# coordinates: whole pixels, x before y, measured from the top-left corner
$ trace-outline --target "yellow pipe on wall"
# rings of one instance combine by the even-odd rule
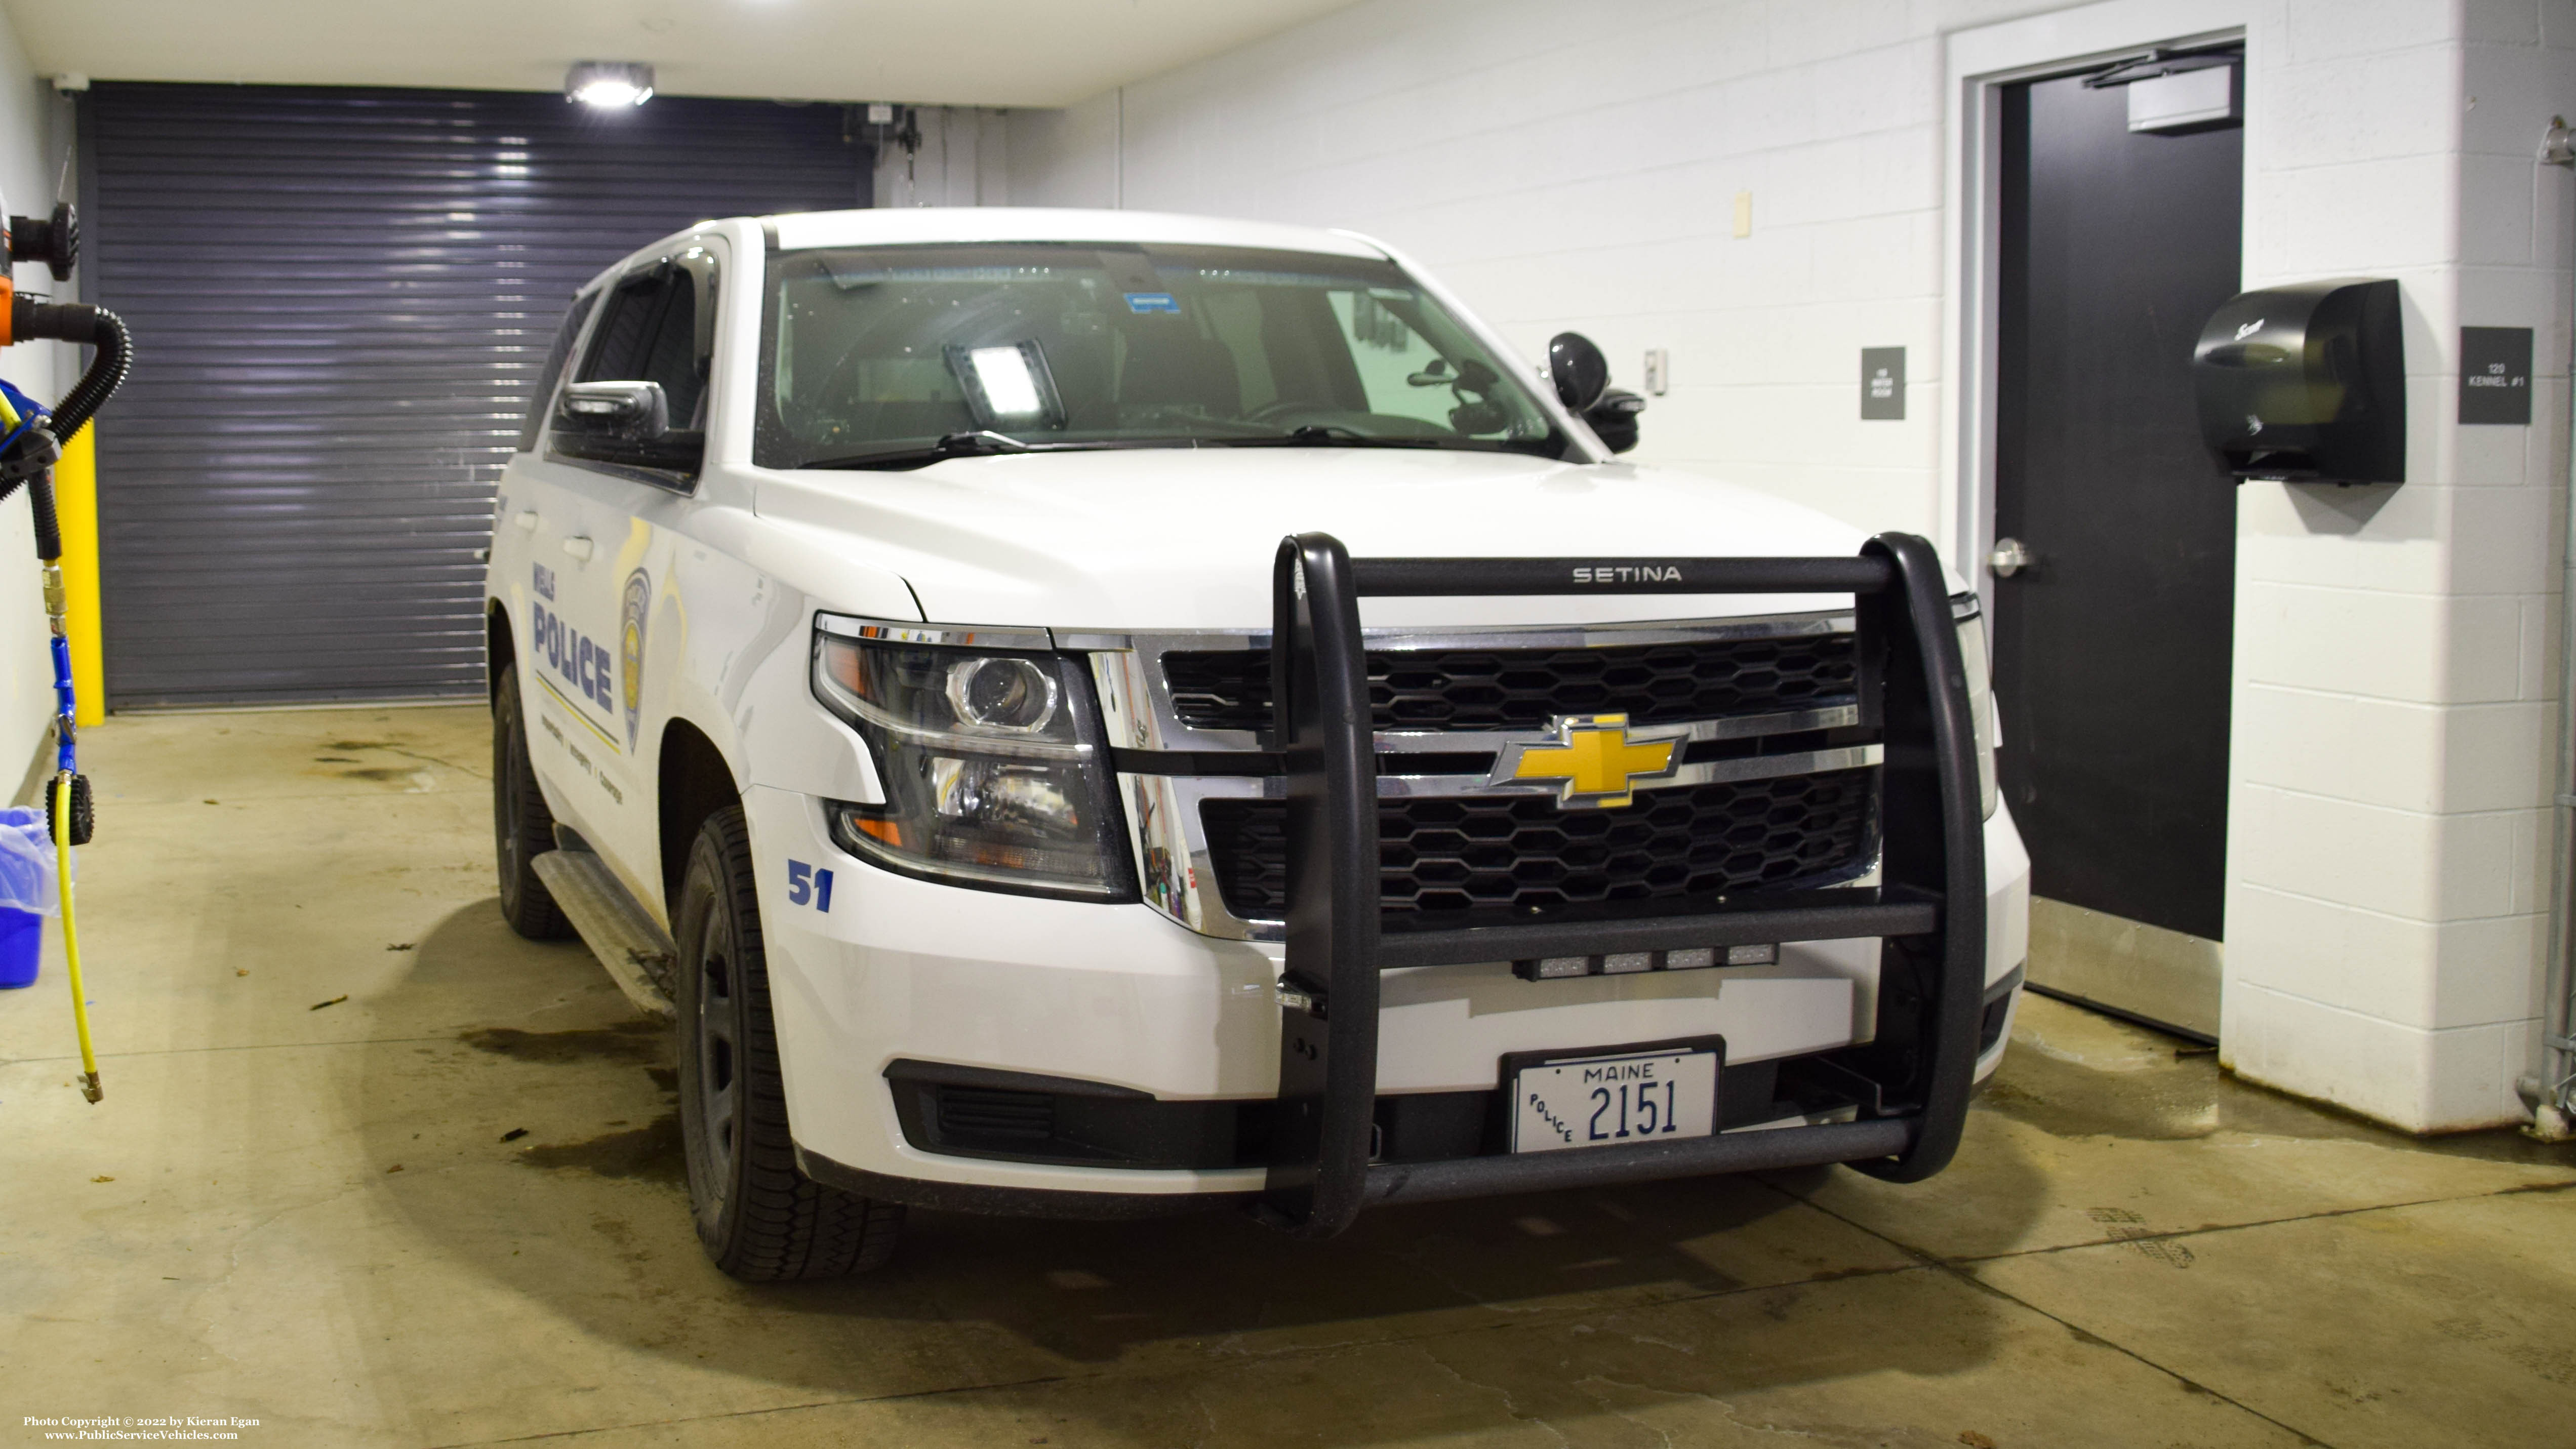
[[[76,691],[76,723],[81,726],[100,724],[104,718],[100,561],[95,456],[96,421],[90,422],[66,445],[55,469],[56,506],[63,551],[60,561],[67,597],[66,629]]]

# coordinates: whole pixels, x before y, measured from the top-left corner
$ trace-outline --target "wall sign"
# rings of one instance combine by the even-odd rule
[[[1861,353],[1861,420],[1902,420],[1905,416],[1905,349],[1901,347],[1864,348]]]
[[[2462,327],[2459,423],[2464,424],[2528,425],[2531,420],[2531,374],[2533,331],[2527,328]]]

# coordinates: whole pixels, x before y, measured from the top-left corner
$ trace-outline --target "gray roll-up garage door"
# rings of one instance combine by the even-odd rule
[[[111,707],[467,695],[482,689],[481,564],[495,483],[571,290],[620,255],[701,218],[866,205],[870,155],[847,137],[842,107],[664,97],[608,114],[551,95],[100,83],[81,112],[86,292],[125,317],[137,338],[134,378],[100,420],[99,465],[107,697]]]

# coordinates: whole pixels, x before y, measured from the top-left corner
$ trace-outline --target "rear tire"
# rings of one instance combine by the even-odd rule
[[[904,1207],[844,1193],[806,1178],[796,1165],[789,1127],[744,813],[738,804],[718,811],[699,830],[688,858],[677,905],[680,1114],[692,1210],[702,1245],[719,1268],[739,1280],[761,1282],[834,1277],[879,1266],[892,1254],[900,1234]]]
[[[575,934],[572,926],[532,868],[534,856],[556,849],[553,818],[533,769],[515,667],[504,675],[495,694],[493,729],[494,811],[500,906],[515,933],[534,940],[561,940]]]

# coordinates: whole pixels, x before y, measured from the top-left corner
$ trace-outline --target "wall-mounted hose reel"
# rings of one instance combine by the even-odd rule
[[[56,282],[68,281],[77,258],[78,238],[77,212],[69,202],[56,204],[49,217],[41,219],[22,216],[10,217],[7,236],[10,261],[43,261]]]

